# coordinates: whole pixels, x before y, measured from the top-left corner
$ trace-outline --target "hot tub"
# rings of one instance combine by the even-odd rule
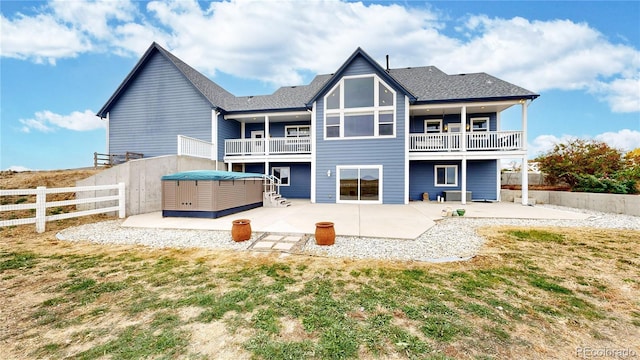
[[[162,217],[182,217],[215,218],[262,206],[263,202],[263,174],[207,170],[198,170],[174,173],[162,177]]]

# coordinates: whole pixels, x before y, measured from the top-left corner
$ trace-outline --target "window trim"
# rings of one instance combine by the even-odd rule
[[[397,135],[397,113],[396,109],[397,93],[391,86],[384,81],[376,74],[365,74],[361,75],[344,76],[327,92],[323,99],[323,106],[324,110],[323,119],[323,140],[352,140],[362,139],[395,138]],[[348,108],[344,107],[345,86],[344,84],[345,80],[360,78],[370,78],[371,76],[374,80],[373,84],[374,88],[374,106],[370,107]],[[364,136],[344,136],[345,123],[345,115],[355,115],[358,114],[373,114],[373,134]],[[393,135],[380,135],[380,113],[391,113],[393,117]],[[393,105],[380,106],[380,100],[379,89],[381,84],[391,92],[393,100]],[[339,95],[339,105],[338,109],[327,109],[327,99],[338,87],[340,88]],[[327,136],[327,127],[339,127],[339,136],[335,137],[331,137]],[[339,117],[339,124],[331,125],[327,125],[327,117],[334,116]],[[381,124],[391,124],[391,122],[384,122]]]
[[[434,186],[437,187],[457,187],[458,185],[458,165],[435,165],[434,168]],[[453,168],[454,169],[455,179],[455,183],[453,184],[439,184],[438,181],[438,169],[439,169],[441,168],[445,169],[445,180],[446,182],[447,175],[446,173],[447,169]]]
[[[335,173],[336,183],[336,188],[335,197],[336,203],[355,204],[383,204],[383,165],[337,165]],[[379,174],[378,193],[378,200],[340,200],[340,172],[343,170],[350,170],[352,169],[357,169],[360,175],[360,169],[377,169]],[[358,180],[360,177],[358,174]]]
[[[309,125],[285,125],[285,130],[284,132],[285,138],[306,138],[310,137],[311,130],[311,126]],[[300,128],[304,128],[304,127],[308,128],[308,134],[304,136],[300,136]],[[291,128],[295,128],[297,129],[296,136],[289,136],[288,129],[290,129]]]
[[[489,132],[490,124],[490,118],[488,117],[475,117],[470,119],[470,131],[473,132]],[[482,121],[486,123],[486,128],[478,129],[479,130],[474,130],[474,122],[476,122],[477,121]]]
[[[424,133],[427,134],[433,134],[442,133],[443,131],[443,119],[425,119],[424,122]],[[438,127],[438,132],[428,132],[428,124],[429,122],[433,123],[438,122],[439,126]]]
[[[286,170],[288,173],[288,178],[287,176],[288,182],[285,184],[281,182],[280,186],[288,187],[291,183],[291,171],[289,166],[275,166],[271,168],[271,175],[274,176],[276,175],[274,173],[276,169],[280,169],[279,170],[282,175],[282,169],[286,169]],[[282,181],[282,177],[279,177],[280,181]]]

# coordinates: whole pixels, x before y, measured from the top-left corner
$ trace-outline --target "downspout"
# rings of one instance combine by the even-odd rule
[[[211,139],[211,159],[216,161],[216,169],[220,169],[218,164],[219,160],[218,156],[219,152],[218,147],[218,117],[220,114],[215,107],[212,110],[212,116]]]

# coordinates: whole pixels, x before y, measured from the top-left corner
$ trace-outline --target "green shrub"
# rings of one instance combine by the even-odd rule
[[[619,180],[611,178],[600,177],[588,174],[573,174],[577,180],[577,181],[572,190],[578,192],[606,193],[623,194],[631,194],[636,193],[636,181],[632,179],[626,180]]]

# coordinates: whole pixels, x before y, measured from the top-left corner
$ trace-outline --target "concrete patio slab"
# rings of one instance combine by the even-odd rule
[[[527,206],[511,203],[477,203],[471,202],[465,205],[453,202],[442,203],[432,202],[412,202],[408,205],[368,205],[346,204],[312,204],[307,200],[292,200],[292,206],[285,208],[266,208],[262,207],[215,219],[184,218],[170,217],[163,218],[160,212],[131,216],[124,221],[123,226],[128,227],[215,230],[231,231],[232,220],[244,218],[251,220],[251,227],[254,232],[270,233],[311,234],[315,233],[315,223],[322,221],[334,222],[334,226],[337,236],[347,236],[414,239],[435,225],[435,220],[442,219],[442,210],[464,208],[466,218],[507,218],[530,219],[586,219],[589,215],[581,213],[537,206]]]

